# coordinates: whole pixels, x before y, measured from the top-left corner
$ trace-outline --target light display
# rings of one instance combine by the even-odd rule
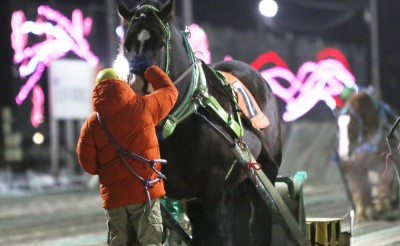
[[[251,65],[259,70],[268,63],[275,65],[260,71],[262,75],[268,82],[274,93],[286,103],[286,109],[282,116],[284,121],[294,121],[308,112],[319,102],[322,101],[332,110],[337,107],[335,97],[341,94],[345,87],[357,90],[357,86],[354,75],[347,69],[348,63],[343,55],[339,50],[331,48],[327,48],[317,54],[318,61],[307,61],[301,65],[296,75],[291,71],[283,60],[274,52],[268,52],[258,57]]]
[[[31,122],[34,127],[37,128],[43,120],[43,114],[44,108],[43,108],[45,97],[42,89],[40,86],[36,85],[33,89],[32,95],[32,99],[33,107],[31,113]]]
[[[15,99],[16,103],[20,105],[24,102],[34,87],[33,98],[32,124],[35,128],[39,125],[37,119],[42,119],[38,115],[39,113],[43,114],[43,109],[44,97],[39,96],[41,89],[37,83],[40,79],[46,67],[53,61],[61,58],[71,51],[80,58],[86,60],[90,66],[97,66],[99,59],[91,52],[89,44],[85,37],[90,33],[92,25],[92,19],[89,17],[84,18],[81,10],[75,9],[70,20],[61,13],[45,5],[40,5],[37,10],[38,16],[35,21],[26,21],[24,12],[20,10],[13,12],[11,21],[12,31],[11,38],[14,55],[13,59],[14,63],[19,65],[19,72],[22,79],[27,78],[26,82],[21,88]],[[44,40],[29,47],[28,42],[29,34],[40,37]]]
[[[188,41],[193,49],[197,54],[195,54],[207,64],[211,64],[211,53],[209,50],[209,44],[207,35],[205,31],[197,24],[194,23],[189,26],[190,34],[189,38],[188,36]]]
[[[338,97],[346,87],[358,90],[354,75],[351,73],[349,64],[342,52],[337,49],[328,47],[322,50],[316,56],[316,61],[308,61],[302,64],[298,70],[297,74],[294,74],[289,68],[286,62],[274,51],[269,51],[258,56],[250,65],[259,70],[262,76],[267,80],[275,95],[282,99],[286,104],[285,111],[282,116],[284,121],[294,121],[308,112],[319,102],[322,101],[332,110],[336,108]],[[203,54],[206,60],[210,52],[208,49],[208,39],[206,33],[195,23],[190,26],[191,34],[189,41],[194,51]],[[226,55],[224,60],[229,60],[234,59],[230,56]],[[208,64],[211,59],[204,61]],[[269,68],[264,68],[267,64]]]

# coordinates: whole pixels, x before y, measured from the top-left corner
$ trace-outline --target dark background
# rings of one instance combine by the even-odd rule
[[[222,29],[229,28],[241,32],[245,31],[263,34],[267,33],[272,34],[281,39],[287,39],[287,37],[307,37],[325,41],[364,47],[368,51],[370,38],[369,27],[364,18],[364,10],[361,6],[366,6],[369,1],[358,1],[343,0],[339,1],[321,0],[279,0],[279,12],[273,23],[268,26],[261,20],[258,10],[258,0],[203,0],[201,1],[193,1],[193,21],[205,26]],[[98,21],[105,21],[105,1],[95,0],[84,0],[14,1],[4,1],[0,2],[0,59],[1,79],[0,102],[3,106],[13,104],[13,86],[12,79],[14,75],[11,66],[12,52],[9,33],[11,32],[10,21],[10,12],[16,8],[21,7],[35,12],[38,4],[46,4],[64,11],[78,7],[82,8],[85,14],[93,16]],[[400,108],[400,100],[397,101],[400,76],[400,29],[398,25],[400,21],[399,13],[400,7],[400,0],[378,0],[379,14],[379,33],[380,73],[382,97],[396,108]],[[100,42],[98,37],[103,35],[104,30],[93,29],[91,33],[91,45],[98,56],[107,57],[106,50],[101,48],[104,41]],[[182,1],[175,1],[177,8],[177,16],[182,24]],[[371,67],[365,66],[366,74],[370,74]],[[132,4],[137,1],[127,0],[128,5]],[[239,36],[237,42],[242,42]],[[371,80],[366,82],[371,84]]]
[[[341,50],[351,66],[351,72],[356,76],[358,85],[365,86],[375,84],[371,81],[370,28],[365,19],[365,10],[369,1],[357,0],[278,0],[280,8],[278,14],[273,20],[267,21],[260,17],[258,10],[258,0],[203,0],[193,2],[193,21],[203,27],[209,38],[212,62],[216,62],[228,55],[251,64],[259,55],[268,51],[276,51],[294,73],[306,61],[314,61],[317,53],[328,46]],[[61,12],[69,19],[73,10],[78,7],[82,10],[84,17],[91,16],[94,22],[91,32],[87,38],[93,52],[100,58],[101,66],[110,66],[113,55],[118,48],[118,37],[110,39],[107,35],[107,0],[8,0],[1,0],[0,5],[0,66],[1,72],[0,107],[11,106],[14,119],[13,132],[23,133],[24,160],[31,165],[33,160],[37,160],[38,165],[48,162],[38,155],[37,146],[32,144],[32,134],[37,130],[45,135],[45,146],[49,144],[48,105],[45,105],[45,121],[36,130],[30,123],[29,117],[32,106],[31,100],[26,100],[22,106],[17,106],[14,100],[20,88],[25,82],[17,76],[18,66],[12,64],[11,31],[10,21],[12,12],[19,9],[23,10],[28,20],[34,20],[38,5],[45,4]],[[400,18],[397,12],[400,8],[400,0],[378,0],[379,14],[380,89],[383,100],[392,105],[395,110],[400,111],[400,101],[398,97],[400,74],[400,45],[400,29],[398,25]],[[305,116],[314,120],[331,120],[333,115],[323,102]],[[181,28],[191,23],[184,23],[183,1],[175,0],[177,22]],[[47,95],[47,79],[45,70],[39,83]],[[112,9],[113,16],[115,23],[119,22],[116,9]],[[126,0],[128,6],[133,6],[136,1]],[[3,147],[3,137],[0,131],[0,147]],[[69,52],[68,57],[77,57],[73,53]],[[278,100],[282,109],[286,105]],[[74,149],[65,151],[73,153]],[[0,150],[0,162],[2,153]]]

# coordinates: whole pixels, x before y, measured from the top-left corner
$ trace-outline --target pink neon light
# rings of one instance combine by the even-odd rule
[[[13,13],[11,22],[12,24],[12,34],[11,36],[13,48],[15,52],[14,59],[14,64],[21,64],[19,68],[21,78],[30,76],[25,84],[21,88],[16,98],[16,104],[21,105],[32,89],[39,80],[46,66],[53,61],[65,56],[70,51],[74,52],[77,56],[87,61],[89,65],[94,66],[98,65],[98,58],[90,50],[89,44],[85,38],[90,32],[92,25],[92,19],[88,17],[84,19],[81,11],[77,9],[73,11],[71,21],[58,11],[54,10],[47,6],[43,5],[38,7],[38,12],[39,16],[35,22],[31,21],[25,21],[25,14],[21,11],[17,11]],[[40,36],[45,36],[46,40],[26,48],[28,34]]]
[[[33,107],[31,113],[31,122],[34,127],[37,128],[43,120],[44,104],[45,97],[42,88],[38,85],[37,85],[33,88],[32,95],[32,99]]]
[[[304,63],[299,69],[296,76],[287,68],[277,66],[261,71],[262,76],[267,80],[273,91],[276,95],[286,102],[286,110],[283,115],[284,121],[292,121],[297,119],[302,116],[314,107],[320,101],[324,101],[333,110],[336,106],[336,99],[333,97],[340,94],[345,87],[357,88],[354,77],[340,61],[333,59],[328,59],[315,62],[310,61]],[[272,59],[265,57],[268,62]]]
[[[11,39],[12,41],[12,48],[13,48],[15,52],[14,57],[14,63],[19,63],[23,60],[23,56],[24,48],[26,47],[28,39],[28,35],[23,33],[22,32],[21,28],[22,24],[26,21],[25,16],[23,12],[21,11],[15,11],[12,15],[12,23],[11,21],[12,29]]]
[[[233,57],[229,55],[227,55],[224,57],[224,61],[234,60],[233,59]]]
[[[27,81],[21,88],[15,100],[18,105],[21,105],[23,101],[27,98],[28,95],[31,90],[35,85],[40,78],[45,68],[45,65],[41,63],[39,63],[35,71],[30,77]]]
[[[212,63],[211,62],[211,54],[209,50],[209,44],[207,35],[203,29],[197,24],[191,24],[189,28],[190,30],[190,35],[188,39],[189,43],[195,52],[197,52],[201,53],[203,61],[208,64]]]

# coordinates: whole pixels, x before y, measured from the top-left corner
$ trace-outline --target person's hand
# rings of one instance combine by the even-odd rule
[[[130,62],[130,72],[136,75],[138,75],[143,77],[144,73],[146,70],[150,65],[149,61],[146,58],[142,52],[134,57],[133,58]]]

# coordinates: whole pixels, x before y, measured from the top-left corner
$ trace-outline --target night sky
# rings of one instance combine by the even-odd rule
[[[363,19],[363,12],[359,11],[347,21],[332,28],[316,32],[305,31],[294,28],[288,28],[281,25],[278,30],[270,29],[264,26],[260,20],[257,7],[258,5],[258,0],[203,0],[201,1],[193,1],[194,14],[193,15],[194,21],[200,23],[211,23],[216,26],[228,26],[237,29],[262,30],[281,33],[290,32],[301,35],[319,36],[323,38],[341,40],[344,42],[357,43],[369,43],[369,30]],[[400,0],[379,0],[379,26],[381,89],[383,98],[400,109],[400,100],[397,101],[400,81],[400,30],[399,26],[400,20],[400,16],[398,12],[400,9]],[[10,31],[10,24],[9,2],[4,0],[0,2],[0,66],[2,77],[2,87],[0,91],[0,103],[7,104],[12,101],[10,83],[12,72],[10,68],[11,56],[12,53],[9,35]],[[334,17],[336,12],[313,11],[291,4],[289,0],[282,0],[281,7],[281,15],[276,17],[291,23],[295,23],[301,27],[305,27],[311,21],[318,22],[316,18],[321,18],[322,22]],[[76,2],[82,4],[93,2],[99,3],[99,0],[87,0],[83,1],[65,1],[69,4]],[[178,16],[181,9],[181,1],[175,1],[178,8]],[[51,0],[50,2],[54,3],[58,1]],[[332,2],[328,0],[325,2]]]

